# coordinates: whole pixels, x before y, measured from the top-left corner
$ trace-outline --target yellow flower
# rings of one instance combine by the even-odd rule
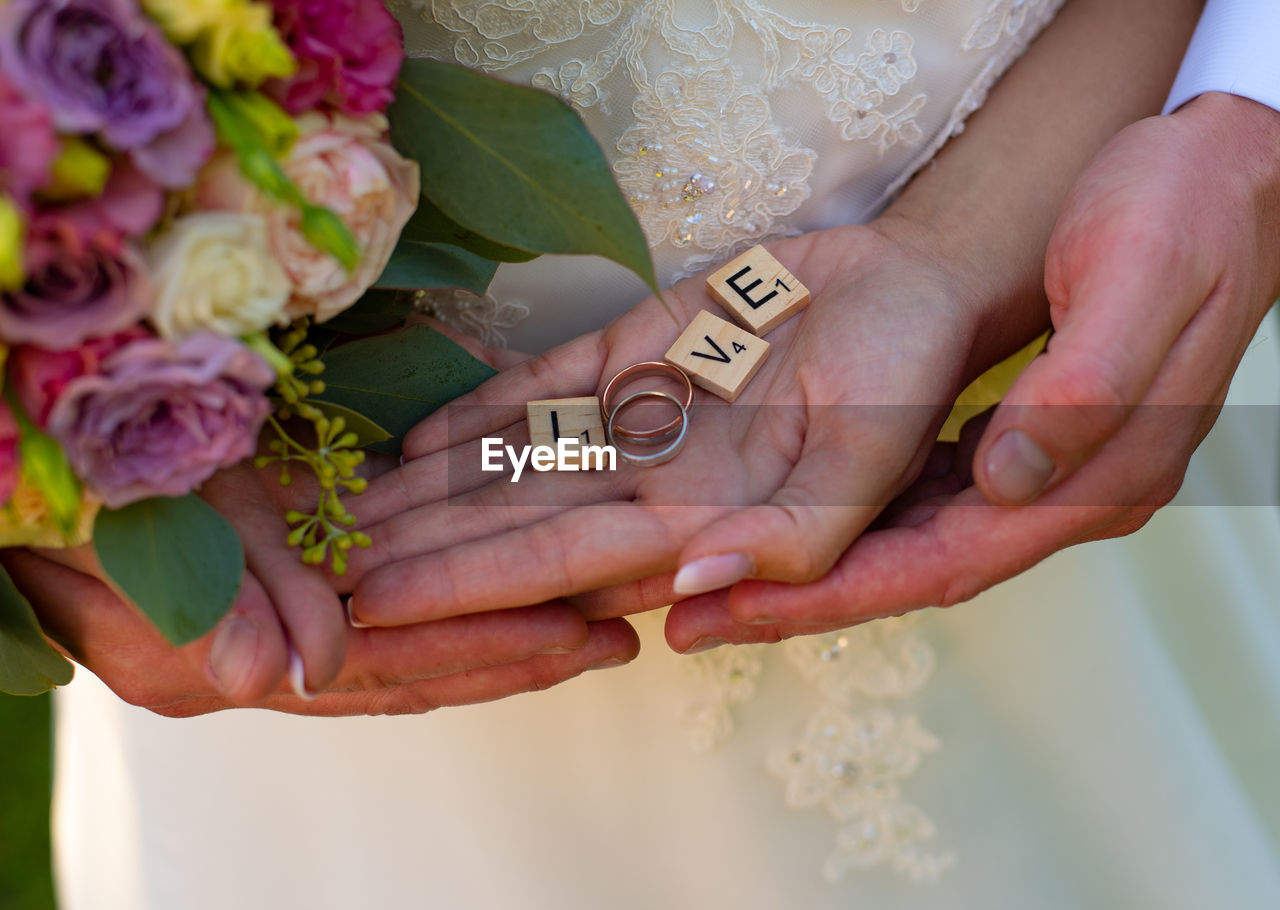
[[[236,9],[244,6],[247,0],[142,0],[142,5],[146,12],[160,24],[169,38],[179,44],[191,44],[205,29],[215,25]]]
[[[0,194],[0,291],[20,288],[24,281],[23,256],[25,236],[25,227],[21,213],[9,197]]]
[[[39,197],[56,202],[85,197],[95,197],[101,194],[111,173],[111,163],[109,159],[82,139],[64,136],[60,153],[53,165],[49,184],[40,190]]]
[[[237,85],[256,87],[269,78],[291,76],[296,68],[296,62],[272,24],[272,9],[260,3],[243,3],[228,8],[226,12],[200,30],[191,47],[192,60],[197,70],[214,86],[228,88]]]
[[[19,482],[8,504],[0,510],[0,547],[29,546],[58,548],[76,546],[86,543],[91,539],[94,521],[101,505],[99,501],[87,493],[82,496],[79,512],[72,527],[64,532],[59,526],[44,494],[24,477]]]

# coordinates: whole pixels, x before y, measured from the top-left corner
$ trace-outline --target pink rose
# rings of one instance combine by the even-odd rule
[[[52,118],[45,108],[29,100],[12,85],[0,71],[0,152],[0,194],[7,193],[16,199],[21,207],[28,204],[32,193],[45,185],[49,178],[51,165],[59,153],[60,145],[53,129]]]
[[[259,356],[235,341],[208,332],[174,342],[151,338],[130,342],[109,355],[96,373],[82,375],[68,382],[49,413],[48,430],[62,445],[77,475],[112,509],[151,496],[179,496],[191,491],[220,468],[231,466],[254,453],[258,431],[272,408],[263,393],[274,381],[275,373]]]
[[[19,446],[19,430],[17,422],[9,406],[4,400],[0,398],[0,507],[7,504],[17,487],[20,477]]]
[[[271,252],[287,273],[294,290],[286,312],[291,317],[311,315],[320,323],[336,315],[356,301],[384,271],[403,228],[417,206],[419,182],[417,164],[402,157],[383,138],[388,124],[380,114],[357,120],[338,115],[312,114],[299,118],[300,136],[283,167],[309,201],[332,209],[349,228],[362,249],[359,265],[350,274],[332,257],[316,249],[299,232],[297,211],[269,202],[241,178],[234,159],[223,155],[202,173],[194,194],[197,208],[256,212],[266,217]]]
[[[101,224],[100,216],[89,208],[74,207],[40,212],[30,224],[25,255],[25,284],[19,289],[0,293],[0,336],[10,343],[33,344],[55,351],[78,347],[86,338],[125,330],[148,315],[153,293],[145,265],[136,249]]]
[[[267,90],[292,114],[300,114],[326,103],[347,114],[360,117],[383,109],[392,101],[394,84],[404,55],[402,31],[396,19],[387,12],[381,0],[273,0],[276,9],[275,24],[298,62],[298,70],[292,78],[268,82]]]
[[[101,374],[103,361],[113,353],[132,341],[153,337],[140,327],[110,336],[90,339],[78,348],[64,351],[51,351],[32,346],[22,346],[11,349],[8,362],[8,378],[24,411],[42,428],[47,427],[49,414],[54,404],[71,381],[81,376]]]

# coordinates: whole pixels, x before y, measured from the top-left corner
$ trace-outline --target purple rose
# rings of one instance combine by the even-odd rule
[[[29,202],[32,193],[43,186],[49,179],[51,165],[59,152],[59,145],[47,110],[27,98],[0,73],[0,151],[0,194],[7,193],[24,205]]]
[[[67,384],[49,414],[48,431],[62,444],[76,473],[112,509],[155,495],[180,496],[192,490],[220,468],[232,465],[254,453],[257,434],[272,407],[263,393],[276,379],[273,370],[256,354],[233,340],[204,332],[175,342],[155,338],[131,342],[106,358],[97,373],[77,377]]]
[[[393,99],[393,89],[404,55],[402,34],[398,21],[387,11],[381,0],[274,0],[276,25],[298,62],[298,72],[290,79],[269,81],[268,90],[291,114],[299,114],[326,103],[342,112],[358,117],[384,109]]]
[[[0,292],[0,336],[9,344],[33,344],[49,350],[66,350],[77,347],[87,338],[121,331],[141,321],[148,313],[154,295],[144,261],[134,249],[111,232],[97,229],[97,218],[84,208],[40,212],[31,222],[25,253],[26,282],[16,291]]]
[[[139,169],[166,188],[179,189],[190,183],[215,146],[213,131],[203,107],[203,91],[194,82],[187,62],[153,22],[143,16],[134,0],[8,0],[0,5],[0,66],[26,95],[39,99],[51,110],[55,125],[61,132],[98,135],[110,147],[130,153]]]

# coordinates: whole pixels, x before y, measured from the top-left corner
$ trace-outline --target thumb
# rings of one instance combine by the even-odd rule
[[[1189,291],[1177,267],[1135,255],[1133,250],[1112,250],[1103,260],[1077,259],[1076,281],[1047,283],[1057,328],[1045,352],[1027,367],[997,408],[974,456],[974,480],[987,499],[999,505],[1028,504],[1075,472],[1125,424],[1134,408],[1142,402],[1173,345],[1204,299]]]

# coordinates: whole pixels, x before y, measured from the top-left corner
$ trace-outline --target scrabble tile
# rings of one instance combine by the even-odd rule
[[[769,351],[769,344],[762,339],[705,310],[701,310],[665,355],[666,361],[684,370],[694,383],[730,402],[736,400],[742,390],[763,364]]]
[[[731,261],[711,275],[706,282],[708,294],[726,309],[735,320],[758,336],[764,335],[806,307],[810,301],[809,291],[762,246],[757,245]]]
[[[596,396],[575,398],[527,401],[527,418],[532,446],[545,446],[556,447],[558,438],[577,438],[579,445],[604,446],[608,444],[603,425],[600,400]],[[581,465],[581,457],[566,458],[564,464]]]

